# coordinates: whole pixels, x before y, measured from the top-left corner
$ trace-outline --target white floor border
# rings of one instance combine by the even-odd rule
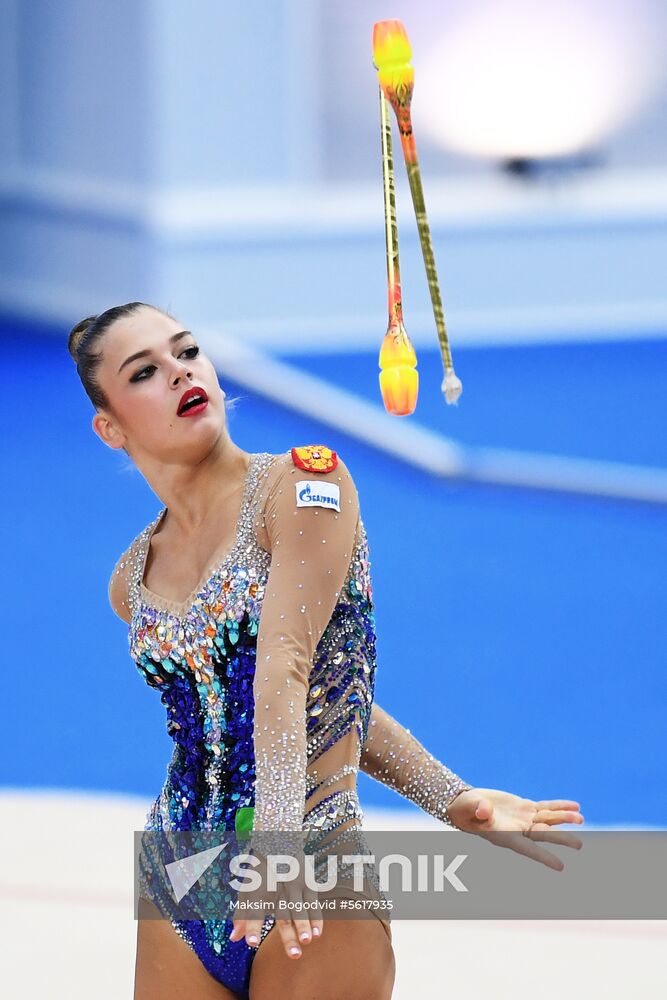
[[[129,796],[35,789],[0,789],[0,807],[5,818],[0,839],[4,864],[0,876],[3,996],[25,1000],[122,1000],[131,998],[137,932],[132,910],[133,830],[142,830],[149,801]],[[625,999],[629,996],[661,996],[667,989],[667,969],[664,959],[667,925],[660,921],[414,921],[394,921],[392,934],[397,963],[397,976],[393,1000],[432,1000],[457,996],[506,999],[531,995],[543,1000]],[[414,811],[366,810],[366,826],[385,829],[432,828],[437,822]]]

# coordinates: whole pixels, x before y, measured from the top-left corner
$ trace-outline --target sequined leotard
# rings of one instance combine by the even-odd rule
[[[373,703],[376,665],[374,619],[368,545],[353,479],[342,461],[331,472],[312,474],[296,467],[291,454],[251,453],[234,545],[184,603],[176,603],[151,592],[143,582],[151,540],[167,510],[142,531],[116,565],[109,588],[113,606],[129,623],[129,651],[146,683],[159,690],[167,712],[167,728],[175,744],[164,785],[148,813],[145,830],[263,830],[308,831],[361,830],[363,815],[355,787],[359,766],[447,823],[447,806],[461,790],[471,787],[429,754],[408,731]],[[230,942],[232,920],[172,920],[174,927],[216,979],[246,998],[255,950],[244,941]],[[305,484],[309,498],[325,493],[328,498],[310,506],[296,501]],[[275,922],[267,916],[261,935],[262,941]]]

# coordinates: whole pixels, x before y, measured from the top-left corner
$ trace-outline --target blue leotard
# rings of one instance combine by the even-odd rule
[[[362,813],[356,790],[356,773],[370,718],[376,669],[374,617],[367,540],[352,479],[342,463],[326,474],[297,469],[289,453],[251,453],[234,544],[185,602],[163,600],[146,587],[144,579],[151,539],[166,511],[145,528],[118,562],[115,572],[127,580],[130,652],[144,681],[160,692],[174,749],[163,788],[147,814],[146,831],[235,830],[251,819],[254,829],[361,830]],[[252,962],[256,953],[244,940],[230,942],[231,920],[178,920],[171,921],[179,935],[191,946],[212,976],[243,997],[247,996]],[[267,915],[261,935],[262,942],[275,921]],[[324,499],[308,507],[312,496]]]

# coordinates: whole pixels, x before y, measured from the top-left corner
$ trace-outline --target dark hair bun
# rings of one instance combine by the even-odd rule
[[[82,320],[73,327],[70,332],[68,338],[68,349],[75,362],[78,362],[79,346],[88,329],[97,317],[95,314]]]

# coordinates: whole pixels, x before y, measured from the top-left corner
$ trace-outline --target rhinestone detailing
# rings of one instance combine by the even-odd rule
[[[328,482],[340,489],[341,511],[305,507],[296,503],[294,485],[302,474],[287,457],[278,460],[264,508],[264,522],[268,548],[274,553],[260,625],[255,683],[255,723],[256,775],[255,830],[301,830],[304,819],[306,791],[306,767],[316,760],[324,761],[325,751],[354,728],[360,746],[372,702],[375,665],[375,651],[367,584],[359,569],[367,560],[366,541],[360,521],[356,489],[344,462],[318,477],[318,484]],[[358,756],[351,743],[350,756]]]
[[[162,789],[147,814],[145,830],[306,830],[314,839],[359,830],[363,815],[355,788],[359,766],[429,810],[444,815],[453,784],[444,784],[435,759],[420,779],[413,754],[426,753],[413,737],[408,749],[403,728],[373,704],[376,663],[375,629],[368,545],[354,484],[343,462],[324,476],[340,486],[342,511],[294,507],[294,477],[303,475],[285,455],[251,454],[234,545],[185,603],[167,601],[148,591],[142,583],[152,535],[164,511],[138,536],[116,566],[114,576],[126,581],[130,652],[140,676],[161,695],[174,748]],[[243,994],[254,952],[242,942],[228,943],[231,921],[204,920],[173,925],[217,979]],[[350,749],[332,767],[328,753],[347,735]],[[354,774],[354,787],[335,789],[336,782]],[[308,810],[306,804],[324,791],[329,793]],[[262,935],[273,925],[268,917]]]
[[[360,805],[356,789],[342,789],[331,794],[313,807],[304,820],[304,830],[308,832],[325,830],[329,832],[335,829],[348,819],[357,819],[361,822],[363,818],[363,812]]]
[[[322,790],[337,782],[339,780],[349,774],[357,773],[358,769],[357,765],[348,764],[344,764],[340,769],[324,779],[318,782],[314,776],[307,774],[307,798],[311,796],[316,790]]]
[[[453,828],[447,808],[460,792],[472,787],[425,749],[413,735],[378,705],[374,703],[366,741],[362,749],[360,766],[365,773],[397,791],[424,811]]]

